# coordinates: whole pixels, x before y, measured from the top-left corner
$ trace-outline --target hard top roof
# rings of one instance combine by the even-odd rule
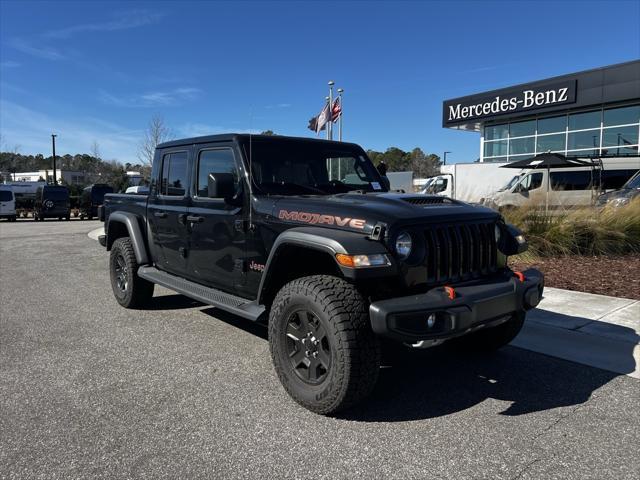
[[[357,144],[346,142],[333,141],[306,137],[296,137],[276,135],[254,135],[234,133],[222,134],[178,139],[162,143],[157,146],[158,149],[196,144],[237,141],[242,142],[248,142],[250,137],[252,141],[263,142],[307,142],[330,145],[336,148],[348,146],[349,147],[356,147],[361,148]]]

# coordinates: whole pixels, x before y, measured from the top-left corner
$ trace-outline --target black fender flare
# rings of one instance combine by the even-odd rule
[[[106,242],[107,246],[107,250],[110,250],[115,239],[110,233],[112,224],[120,223],[125,225],[132,243],[137,262],[140,265],[149,264],[147,251],[144,240],[144,237],[141,231],[138,218],[135,214],[127,212],[115,212],[110,215],[105,229],[107,237]]]
[[[352,279],[371,278],[395,275],[397,271],[397,266],[393,257],[381,242],[372,240],[360,233],[317,227],[298,227],[287,230],[279,235],[271,248],[260,283],[258,290],[258,303],[262,305],[270,280],[275,276],[274,271],[282,253],[286,252],[287,246],[293,246],[302,247],[326,253],[330,255],[344,277]],[[391,261],[391,265],[356,269],[340,265],[335,258],[336,254],[386,254]]]

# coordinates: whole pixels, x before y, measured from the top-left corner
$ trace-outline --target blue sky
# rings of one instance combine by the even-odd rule
[[[309,119],[321,109],[328,79],[344,89],[344,139],[379,151],[393,145],[407,150],[419,145],[427,152],[451,151],[451,161],[473,161],[478,157],[479,135],[441,128],[441,112],[444,99],[640,58],[640,2],[537,1],[533,2],[232,2],[36,2],[3,0],[0,4],[0,129],[4,150],[19,145],[21,153],[50,153],[50,133],[57,132],[59,153],[89,152],[92,141],[98,141],[103,158],[135,162],[138,142],[151,115],[161,114],[178,137],[224,132],[272,129],[279,134],[314,136],[306,127]]]

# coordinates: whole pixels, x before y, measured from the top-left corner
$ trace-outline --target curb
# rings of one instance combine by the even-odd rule
[[[93,240],[98,241],[98,237],[101,235],[104,235],[104,227],[100,227],[96,229],[89,232],[88,232],[87,236]]]

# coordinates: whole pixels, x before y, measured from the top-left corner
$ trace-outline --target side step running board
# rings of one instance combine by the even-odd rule
[[[207,287],[171,274],[161,271],[154,267],[147,266],[143,266],[138,269],[138,275],[142,278],[165,287],[203,303],[208,304],[250,320],[256,321],[262,316],[265,311],[265,307],[249,300],[229,294],[213,288]]]

